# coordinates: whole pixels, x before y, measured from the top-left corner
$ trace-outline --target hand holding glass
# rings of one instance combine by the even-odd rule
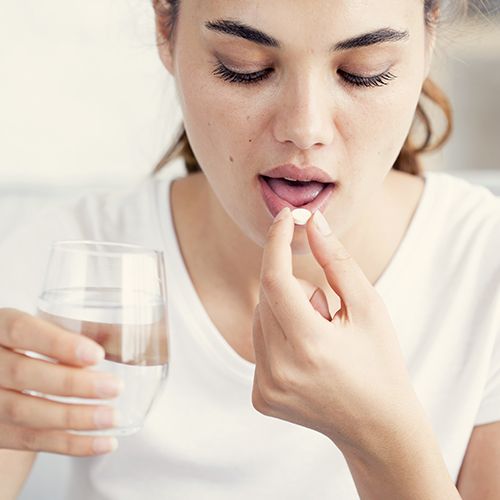
[[[53,244],[42,291],[38,301],[38,316],[74,333],[87,336],[102,346],[105,352],[105,359],[98,364],[85,369],[113,373],[124,382],[124,389],[117,398],[109,400],[62,397],[25,391],[31,394],[66,403],[83,404],[107,404],[119,410],[120,422],[118,427],[100,430],[68,431],[76,434],[124,436],[139,431],[165,381],[168,367],[168,322],[166,281],[162,251],[146,249],[140,246],[107,242],[87,241],[60,241]]]

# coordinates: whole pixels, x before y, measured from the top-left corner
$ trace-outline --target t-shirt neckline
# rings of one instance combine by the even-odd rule
[[[202,345],[221,360],[230,371],[248,381],[252,379],[256,364],[250,362],[239,355],[228,343],[212,321],[199,296],[192,281],[182,254],[175,229],[171,204],[171,190],[172,182],[180,176],[170,175],[159,182],[157,188],[157,207],[160,224],[160,231],[163,236],[167,253],[167,266],[170,261],[171,269],[167,268],[167,278],[175,272],[175,283],[181,290],[186,299],[192,319],[197,321],[203,336],[200,340]],[[405,233],[400,243],[382,274],[377,280],[373,287],[384,297],[391,292],[391,276],[397,277],[399,269],[415,248],[414,244],[418,239],[418,233],[424,222],[431,203],[434,176],[424,171],[423,176],[425,182],[423,192]]]

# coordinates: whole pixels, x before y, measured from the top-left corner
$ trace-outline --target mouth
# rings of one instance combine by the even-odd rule
[[[270,213],[274,217],[284,208],[288,206],[292,211],[297,208],[306,209],[313,213],[318,210],[324,210],[336,186],[335,182],[303,181],[299,181],[288,178],[275,178],[259,175],[259,180],[261,187],[262,196]]]

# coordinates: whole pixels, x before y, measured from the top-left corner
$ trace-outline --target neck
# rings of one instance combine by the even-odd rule
[[[180,183],[176,182],[172,194],[172,203],[178,236],[183,248],[190,273],[199,293],[209,295],[231,291],[232,296],[237,296],[242,308],[250,313],[254,310],[259,300],[260,272],[263,249],[245,235],[222,207],[208,183],[204,174],[200,173],[191,175]],[[376,280],[370,268],[372,256],[376,252],[375,243],[385,236],[381,233],[381,223],[387,213],[387,203],[381,203],[387,196],[387,181],[358,215],[355,223],[338,236],[348,251],[360,265],[369,279]],[[293,268],[295,276],[328,291],[323,272],[311,253],[303,255],[293,255]],[[192,253],[190,249],[199,250]]]

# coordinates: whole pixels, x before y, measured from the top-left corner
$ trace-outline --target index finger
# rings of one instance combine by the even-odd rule
[[[104,350],[100,345],[84,336],[71,332],[45,320],[15,309],[0,309],[0,344],[8,348],[33,351],[55,359],[67,365],[84,366],[95,364],[104,359]]]
[[[310,310],[311,315],[315,314],[314,310],[307,298],[300,284],[293,274],[291,243],[293,239],[295,225],[291,215],[290,209],[286,207],[277,216],[268,233],[268,239],[263,252],[261,272],[261,287],[271,309],[277,320],[285,329],[289,333],[286,325],[302,327],[310,323],[310,319],[304,316],[305,311]]]
[[[331,288],[340,299],[345,310],[350,318],[357,314],[362,317],[365,313],[366,308],[376,296],[375,290],[361,268],[336,235],[330,228],[328,234],[322,235],[314,221],[323,220],[327,226],[327,221],[318,210],[307,224],[307,232],[311,250],[316,260],[323,270],[326,278]]]

